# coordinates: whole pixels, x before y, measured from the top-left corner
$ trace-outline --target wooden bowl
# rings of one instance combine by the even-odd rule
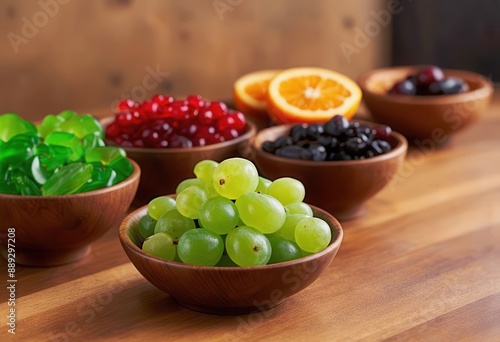
[[[363,98],[366,105],[374,119],[379,122],[390,126],[407,137],[411,142],[417,145],[427,143],[429,138],[434,145],[440,145],[447,141],[449,136],[477,122],[482,114],[488,107],[492,99],[493,89],[490,81],[481,75],[472,72],[457,70],[443,69],[445,77],[458,77],[464,79],[469,86],[469,91],[463,93],[451,95],[424,96],[394,95],[387,93],[394,83],[420,70],[423,66],[405,66],[376,69],[362,74],[358,79],[358,83],[363,92]]]
[[[393,131],[390,136],[389,142],[393,148],[390,152],[364,160],[336,161],[307,161],[281,157],[267,152],[262,149],[262,144],[268,140],[274,141],[279,137],[287,135],[294,124],[276,126],[260,131],[251,142],[254,161],[261,175],[271,180],[283,177],[290,177],[298,179],[304,184],[306,191],[305,202],[321,207],[341,221],[354,219],[366,213],[365,202],[376,194],[388,184],[401,166],[405,158],[408,145],[406,139],[400,134]],[[372,126],[376,124],[365,122],[361,123]]]
[[[230,157],[244,156],[248,147],[248,141],[256,134],[256,128],[254,124],[248,120],[247,131],[236,139],[220,143],[200,147],[184,148],[150,148],[122,147],[126,152],[128,157],[134,160],[140,165],[141,171],[141,179],[134,203],[137,207],[147,203],[154,198],[168,194],[175,193],[176,187],[182,180],[195,177],[193,170],[197,162],[206,159],[214,160],[219,162]],[[113,118],[108,118],[102,121],[105,124],[110,122]]]
[[[323,251],[298,259],[286,262],[260,266],[246,267],[221,267],[195,266],[173,261],[169,261],[147,254],[140,249],[144,240],[138,232],[138,224],[141,217],[147,213],[147,207],[145,206],[128,215],[120,226],[120,240],[127,255],[140,273],[155,286],[173,297],[178,303],[187,308],[198,311],[215,314],[240,314],[269,309],[281,303],[289,297],[304,289],[319,277],[327,268],[334,258],[340,246],[343,236],[343,232],[340,223],[326,212],[313,206],[314,216],[322,218],[330,225],[332,233],[332,241]]]
[[[78,194],[54,196],[28,196],[0,194],[0,241],[2,257],[7,258],[8,244],[15,244],[15,260],[18,264],[30,266],[53,266],[69,263],[82,258],[90,252],[90,244],[112,228],[117,226],[125,216],[137,189],[140,176],[140,168],[134,161],[130,160],[134,167],[133,174],[125,180],[111,187]],[[9,241],[8,236],[9,228],[15,228],[15,241]]]

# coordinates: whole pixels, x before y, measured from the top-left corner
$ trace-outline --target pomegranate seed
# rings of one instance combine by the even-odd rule
[[[217,126],[220,131],[225,131],[229,129],[234,129],[239,132],[241,132],[246,126],[246,122],[245,118],[243,114],[239,112],[234,112],[232,113],[227,115],[223,117],[218,120]]]
[[[198,117],[198,121],[203,125],[209,125],[214,119],[214,115],[212,111],[208,109],[203,109],[201,110],[200,110],[197,117]]]
[[[119,111],[123,111],[133,109],[139,106],[138,105],[134,100],[130,99],[123,99],[118,103],[117,108]]]
[[[195,109],[200,109],[204,107],[205,103],[203,99],[200,95],[190,95],[187,97],[187,101],[190,106]]]
[[[113,139],[117,137],[121,133],[118,124],[115,122],[111,122],[105,129],[105,133],[107,138]]]
[[[228,108],[226,104],[222,102],[211,102],[208,107],[209,110],[212,111],[214,119],[216,119],[220,118],[225,115],[228,114]]]

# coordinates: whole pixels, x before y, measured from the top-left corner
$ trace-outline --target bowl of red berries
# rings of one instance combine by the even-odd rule
[[[477,73],[461,70],[444,69],[431,65],[411,66],[391,67],[372,70],[361,75],[358,79],[358,83],[362,89],[364,102],[374,119],[379,122],[390,126],[410,139],[410,143],[438,146],[446,142],[452,134],[474,124],[488,107],[492,97],[493,89],[490,81],[485,77]]]
[[[130,158],[136,161],[141,166],[141,180],[134,204],[144,204],[153,197],[175,192],[177,184],[190,176],[196,163],[205,159],[221,161],[227,158],[245,155],[248,148],[248,140],[256,134],[255,125],[247,120],[242,113],[232,110],[223,102],[206,100],[198,95],[191,95],[184,99],[175,99],[170,96],[155,95],[150,99],[140,103],[127,99],[121,101],[113,118],[106,118],[103,123],[105,128],[106,143],[121,146]]]
[[[388,126],[362,121],[348,121],[345,117],[337,115],[325,123],[305,124],[290,124],[271,127],[260,131],[252,141],[253,158],[262,176],[271,179],[283,177],[290,177],[300,180],[306,188],[305,202],[322,208],[341,221],[351,220],[359,217],[366,213],[366,202],[384,188],[396,175],[405,158],[407,147],[407,141],[402,135],[394,131]]]

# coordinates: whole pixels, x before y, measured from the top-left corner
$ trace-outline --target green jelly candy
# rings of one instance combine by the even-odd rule
[[[16,135],[28,132],[32,132],[36,133],[36,129],[33,124],[20,118],[17,114],[11,113],[7,113],[0,116],[0,140],[6,142],[10,140],[10,138]]]
[[[1,164],[3,169],[5,166],[9,166],[13,168],[19,168],[32,157],[35,153],[33,145],[26,141],[20,139],[11,141],[4,144],[0,150],[0,166]]]
[[[93,133],[99,134],[101,138],[104,136],[104,132],[101,123],[89,114],[84,115],[76,115],[69,118],[62,123],[59,128],[61,132],[62,131],[72,133],[79,139],[82,139],[86,136]]]
[[[53,170],[51,171],[47,170],[41,162],[39,156],[34,156],[29,164],[29,172],[32,177],[34,181],[41,185],[45,184],[48,178],[53,174]]]
[[[40,144],[36,148],[40,163],[43,168],[50,172],[52,172],[59,167],[67,163],[68,163],[70,155],[74,152],[69,147],[56,145],[52,145]]]
[[[26,146],[33,147],[41,142],[41,137],[37,134],[39,133],[35,132],[30,131],[28,132],[22,133],[14,136],[10,138],[8,143],[19,142],[24,143]]]
[[[93,166],[92,176],[90,181],[81,187],[78,191],[78,193],[91,191],[103,188],[108,187],[114,184],[113,182],[116,177],[116,172],[108,166],[102,164],[97,162],[88,163]]]
[[[14,182],[12,180],[12,176],[11,178],[12,171],[10,170],[4,170],[6,171],[2,171],[2,177],[0,180],[0,193],[7,194],[20,194],[17,189]]]
[[[49,145],[53,145],[69,147],[73,151],[69,157],[69,161],[73,162],[78,161],[82,158],[84,150],[82,145],[80,141],[74,134],[65,132],[57,132],[57,131],[49,134],[45,139],[45,144]]]
[[[118,147],[97,147],[91,148],[86,150],[85,161],[88,162],[100,162],[105,165],[110,164],[119,159],[126,157],[126,152],[122,148]]]
[[[62,117],[57,115],[50,114],[46,116],[45,116],[42,122],[42,123],[37,125],[37,129],[39,133],[42,137],[45,137],[51,133],[51,132],[59,130],[59,127],[64,120],[66,120]]]
[[[70,194],[75,193],[83,186],[92,179],[93,166],[90,164],[76,163],[72,163],[63,166],[56,170],[43,186],[42,189],[42,194],[45,196]]]
[[[106,145],[104,140],[102,138],[98,133],[93,133],[86,135],[82,140],[82,144],[84,149],[86,150],[92,148],[99,147],[103,147]]]
[[[130,162],[129,160],[124,157],[122,157],[115,160],[111,163],[109,165],[117,174],[117,176],[112,184],[116,184],[128,178],[133,172],[133,166]]]
[[[24,195],[28,195],[39,196],[42,194],[38,184],[35,182],[27,175],[23,172],[19,170],[12,170],[11,181],[15,184],[18,194]]]
[[[63,119],[63,121],[67,120],[74,116],[77,116],[77,113],[74,111],[70,110],[66,110],[59,113],[58,116]]]

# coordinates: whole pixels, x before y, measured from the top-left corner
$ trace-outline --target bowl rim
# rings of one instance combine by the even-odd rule
[[[332,240],[326,248],[319,252],[314,253],[307,256],[296,259],[278,263],[254,266],[239,266],[235,267],[221,266],[203,266],[187,264],[180,262],[163,259],[149,254],[145,252],[132,242],[127,233],[131,228],[130,221],[137,216],[147,213],[147,204],[141,207],[136,209],[127,215],[120,224],[119,231],[119,238],[122,245],[143,258],[148,259],[153,262],[159,262],[167,265],[171,267],[186,269],[197,271],[214,271],[230,273],[239,272],[250,270],[266,270],[291,266],[314,260],[333,252],[339,248],[344,236],[343,229],[339,221],[333,215],[318,207],[309,204],[314,211],[318,211],[327,216],[333,223],[331,230],[337,232],[335,239]]]
[[[473,100],[478,100],[492,95],[494,90],[491,81],[483,75],[475,72],[466,70],[442,68],[444,74],[453,77],[461,77],[467,82],[474,80],[480,84],[480,87],[474,90],[469,90],[462,93],[436,96],[430,95],[398,95],[383,93],[378,93],[371,90],[367,85],[368,80],[375,75],[396,71],[401,71],[413,72],[430,65],[423,64],[421,65],[414,65],[396,66],[373,69],[360,74],[357,79],[357,83],[365,94],[376,97],[390,99],[391,102],[403,103],[415,105],[424,104],[455,104],[458,102],[463,102]]]
[[[256,145],[257,141],[263,134],[272,130],[281,130],[286,131],[296,125],[300,125],[300,123],[289,123],[291,124],[279,125],[266,128],[258,132],[250,141],[251,148],[254,156],[258,154],[276,162],[305,166],[323,167],[342,166],[365,165],[380,162],[398,157],[402,154],[405,154],[408,148],[408,141],[402,134],[395,131],[391,131],[390,137],[394,138],[398,144],[388,152],[373,157],[360,160],[349,160],[319,161],[301,160],[283,157],[267,152],[262,149],[262,144]],[[350,122],[357,122],[371,126],[378,125],[382,126],[382,124],[363,120],[350,120]]]
[[[226,141],[203,146],[195,146],[188,148],[176,147],[178,148],[158,148],[126,146],[121,146],[111,141],[106,139],[107,146],[113,146],[120,147],[126,151],[132,153],[155,154],[172,154],[190,152],[200,152],[218,149],[222,149],[229,146],[236,145],[252,138],[257,132],[257,126],[247,118],[246,123],[246,131],[241,135],[233,139]],[[112,115],[99,119],[104,128],[114,119]]]
[[[131,175],[121,182],[116,184],[109,187],[102,188],[80,193],[60,195],[39,196],[31,195],[24,195],[6,194],[0,193],[0,198],[15,200],[25,199],[28,200],[59,200],[83,198],[85,197],[103,194],[105,193],[114,191],[118,189],[126,187],[139,180],[141,174],[141,170],[139,165],[133,159],[127,158],[133,167],[133,171]]]

